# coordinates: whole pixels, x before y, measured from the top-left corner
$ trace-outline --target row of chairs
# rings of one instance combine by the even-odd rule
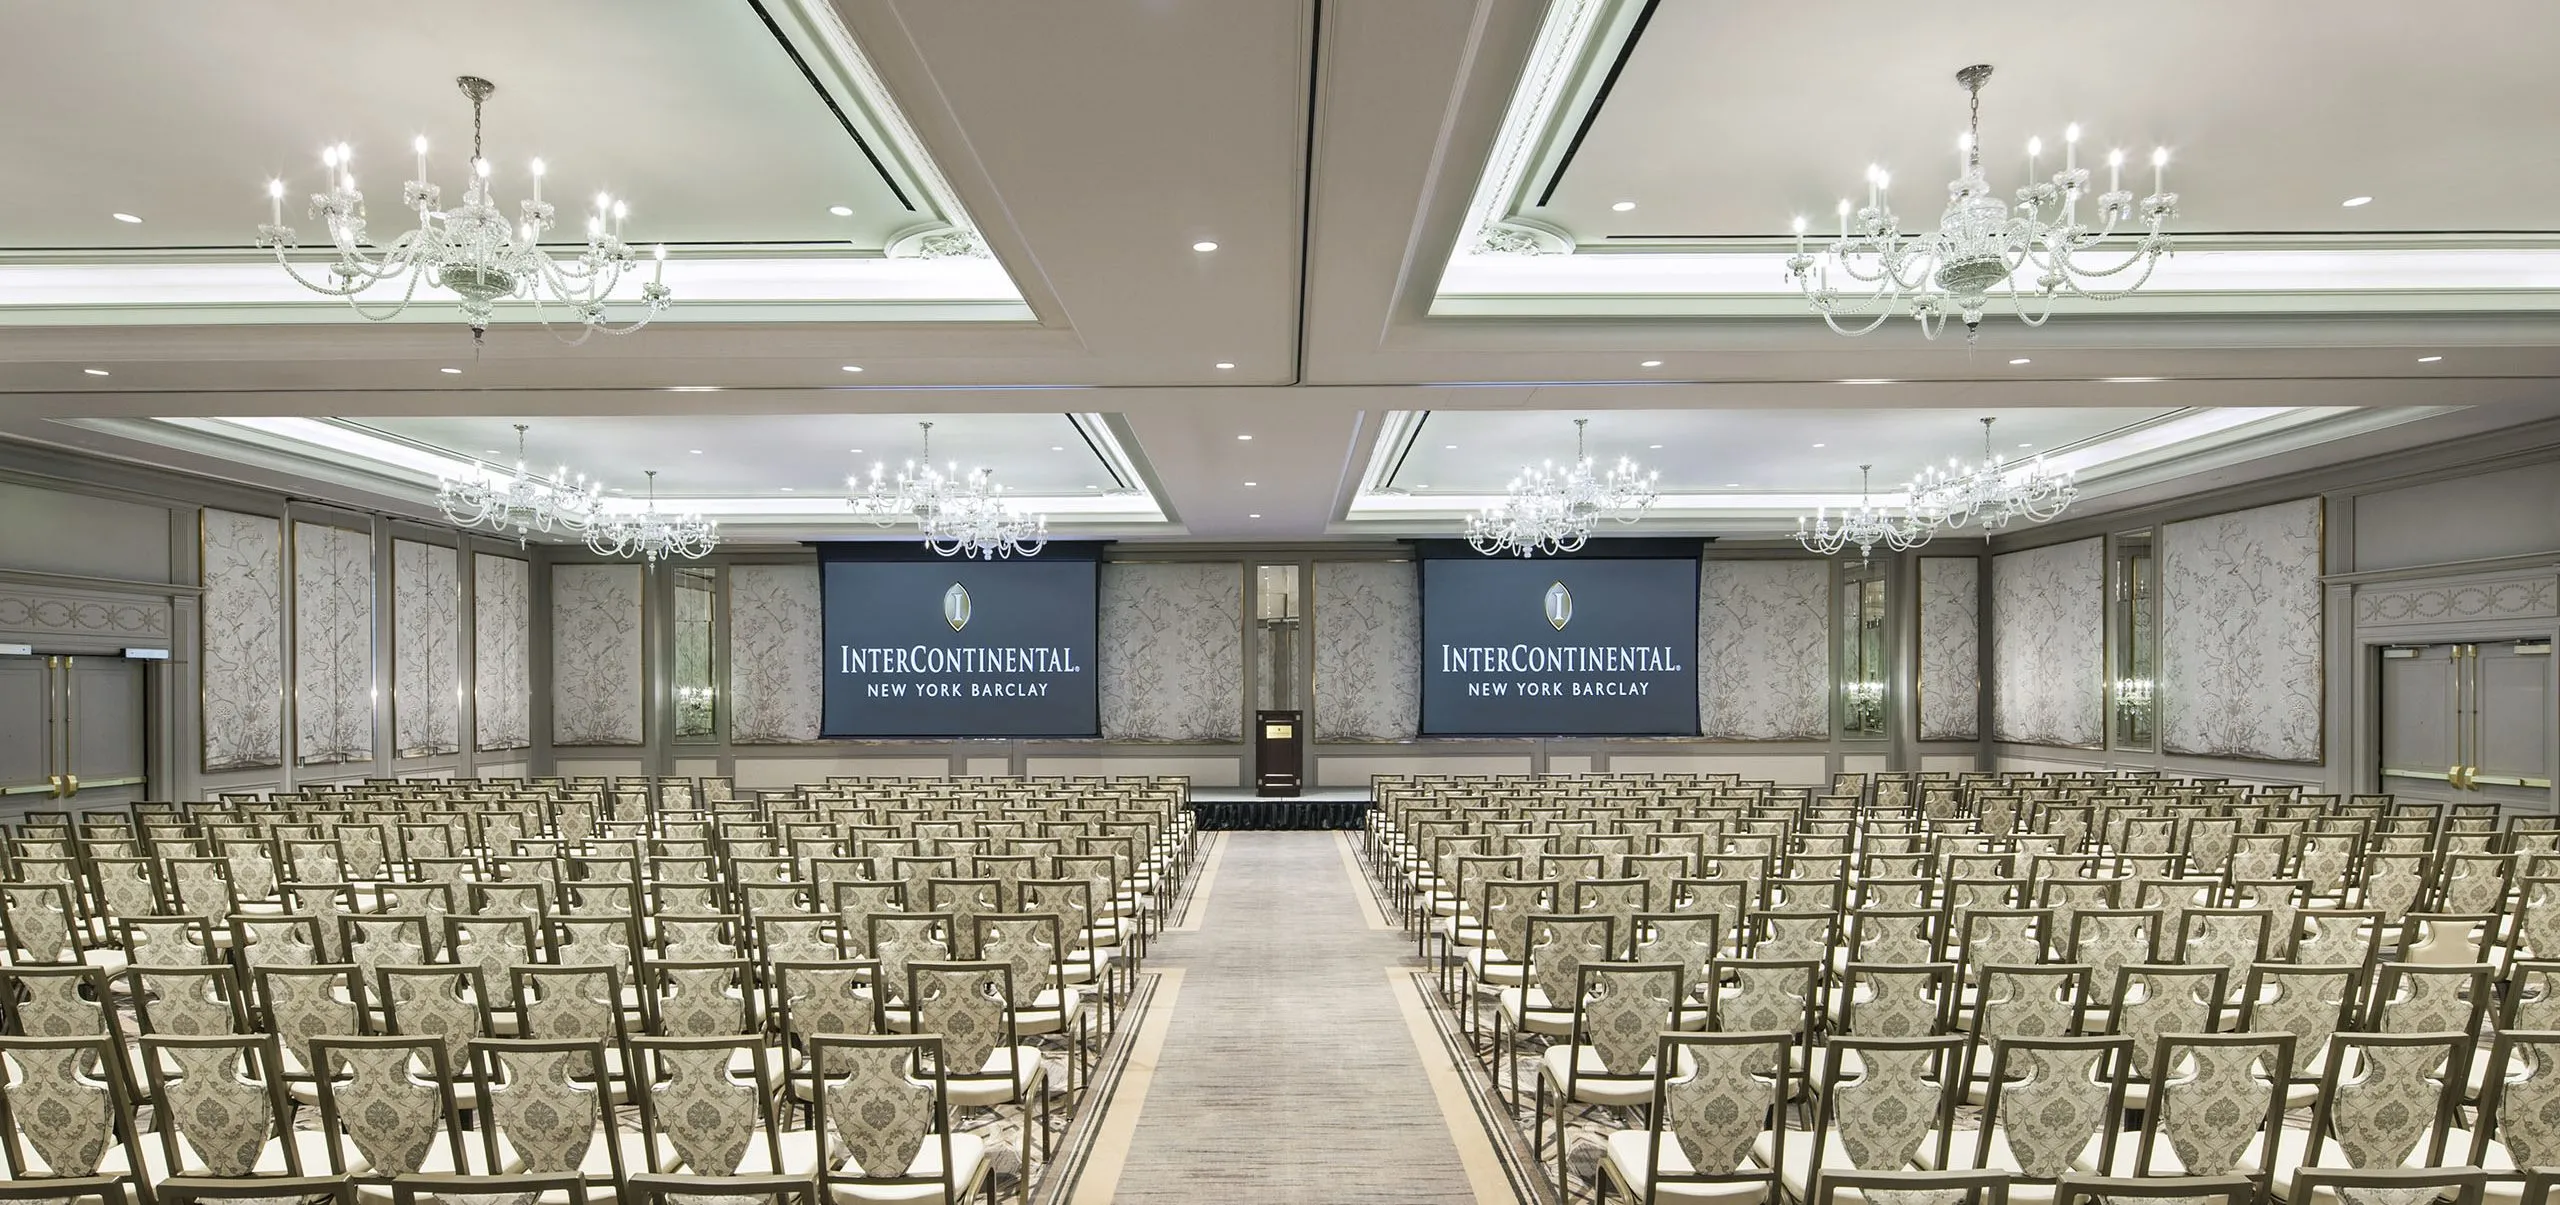
[[[1436,946],[1445,998],[1477,1043],[1498,1089],[1535,1080],[1528,1135],[1567,1195],[1568,1130],[1580,1123],[1598,1154],[1587,1188],[1645,1199],[1826,1199],[1840,1177],[1918,1177],[1950,1193],[1966,1173],[1997,1173],[2005,1197],[2050,1201],[2091,1177],[2177,1178],[2238,1176],[2253,1201],[2317,1190],[2382,1202],[2402,1164],[2469,1167],[2436,1186],[2514,1199],[2544,1128],[2537,1099],[2560,1047],[2560,970],[2532,917],[2560,885],[2552,827],[2374,797],[2346,800],[2215,783],[1993,776],[1958,785],[1954,808],[1848,781],[1821,795],[1756,783],[1418,779],[1384,792],[1368,838],[1372,869],[1420,943]],[[2141,824],[2083,823],[2093,812],[2120,820],[2164,815],[2180,823],[2163,849]],[[2312,849],[2349,853],[2341,872],[2302,873]],[[2268,835],[2272,861],[2234,869]]]
[[[976,798],[946,782],[867,797],[853,784],[731,798],[669,794],[629,822],[565,779],[557,784],[403,783],[301,798],[20,818],[8,834],[0,920],[9,965],[0,968],[0,1054],[16,1072],[0,1090],[0,1127],[12,1180],[106,1179],[128,1200],[297,1195],[308,1182],[376,1201],[420,1193],[462,1200],[766,1193],[849,1200],[959,1200],[1010,1176],[1025,1194],[1056,1130],[1055,1105],[1078,1106],[1090,1060],[1115,1026],[1149,934],[1190,866],[1188,811],[1155,780],[1044,793],[1007,782]],[[376,865],[280,857],[284,844],[385,829],[404,827]],[[962,1122],[974,1115],[1021,1131],[1006,1152]],[[64,1142],[46,1127],[67,1103],[86,1138]],[[594,823],[563,831],[561,803]]]

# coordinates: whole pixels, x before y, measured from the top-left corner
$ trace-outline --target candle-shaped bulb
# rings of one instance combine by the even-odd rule
[[[654,248],[654,258],[662,263],[667,257],[667,252],[665,244],[661,243]]]
[[[612,215],[618,221],[626,217],[628,212],[627,201],[616,201],[612,207]]]
[[[268,188],[268,192],[271,197],[280,200],[284,195],[285,187],[281,179],[271,179]]]
[[[1792,223],[1793,232],[1799,236],[1803,235],[1807,229],[1807,221],[1802,215],[1798,215],[1793,218]]]
[[[350,144],[343,141],[337,145],[338,158],[342,164],[351,164],[352,152]]]
[[[2076,122],[2066,125],[2065,136],[2066,144],[2076,144],[2081,134],[2081,128]]]
[[[610,209],[611,199],[608,193],[600,191],[595,198],[595,207],[600,215]]]
[[[2165,195],[2165,165],[2170,155],[2164,146],[2155,148],[2152,157],[2152,164],[2155,170],[2154,195]]]
[[[533,177],[539,179],[545,174],[547,169],[544,161],[538,157],[530,161],[530,171]]]
[[[413,147],[417,154],[424,155],[428,148],[428,141],[422,134],[414,138]]]
[[[338,161],[338,155],[336,146],[325,146],[321,156],[324,166],[332,169],[336,168]]]
[[[2041,154],[2042,145],[2040,137],[2030,137],[2027,149],[2027,154],[2031,160]]]
[[[2155,168],[2164,166],[2168,159],[2168,153],[2165,147],[2157,147],[2153,153],[2151,162]]]
[[[491,176],[491,164],[484,158],[476,158],[473,162],[473,169],[478,178],[486,180]]]
[[[2112,167],[2120,167],[2124,159],[2124,152],[2119,148],[2110,151],[2108,163]]]
[[[1879,170],[1876,177],[1876,184],[1879,191],[1889,190],[1891,176],[1889,172]]]

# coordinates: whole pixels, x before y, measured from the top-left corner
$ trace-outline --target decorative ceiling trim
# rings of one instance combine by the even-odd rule
[[[2446,413],[2461,407],[2223,407],[2181,409],[2045,451],[2045,463],[2077,475],[2084,502],[2168,479],[2242,463]],[[1429,414],[1422,411],[1390,411],[1372,445],[1361,488],[1332,526],[1335,532],[1376,531],[1389,526],[1406,533],[1417,523],[1458,522],[1501,499],[1498,494],[1446,491],[1415,495],[1390,484],[1397,464]],[[1775,534],[1793,530],[1798,517],[1819,507],[1844,508],[1862,501],[1857,491],[1724,490],[1680,492],[1665,490],[1637,529],[1669,531],[1711,530],[1724,535]],[[1879,492],[1872,499],[1884,507],[1904,504],[1901,492]]]

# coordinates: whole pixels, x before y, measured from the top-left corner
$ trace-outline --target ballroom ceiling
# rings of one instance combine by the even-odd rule
[[[1122,538],[1293,539],[1450,533],[1466,499],[1557,449],[1578,415],[1702,493],[1657,520],[1659,529],[1743,536],[1772,529],[1766,497],[1716,504],[1727,482],[1851,495],[1865,454],[1887,481],[1972,446],[1979,414],[2039,445],[2083,440],[2163,415],[2199,416],[2089,472],[2091,508],[2152,497],[2184,474],[2287,471],[2560,416],[2560,247],[2547,214],[2555,83],[2530,58],[2554,16],[2527,0],[2454,0],[2417,31],[2380,0],[2349,0],[2311,26],[2197,0],[2150,6],[2118,49],[2019,18],[1911,26],[1905,10],[1860,4],[1818,24],[1781,3],[1659,4],[1545,215],[1591,248],[1496,262],[1466,253],[1490,181],[1569,142],[1579,115],[1511,148],[1503,136],[1546,54],[1575,82],[1608,65],[1644,0],[1119,0],[1044,7],[994,0],[572,0],[532,12],[493,0],[355,14],[317,0],[263,0],[143,17],[139,0],[0,2],[0,105],[46,116],[0,133],[27,184],[0,198],[0,435],[424,515],[429,484],[235,419],[338,420],[478,458],[517,420],[569,445],[548,457],[728,496],[807,494],[868,463],[888,435],[932,415],[1061,522]],[[1861,340],[1831,335],[1752,257],[1798,208],[1820,209],[1872,159],[1908,160],[1909,209],[1936,193],[1963,99],[1943,77],[1966,60],[2000,65],[1984,118],[1994,151],[2077,118],[2095,139],[2169,143],[2190,232],[2163,300],[2061,313],[2040,330],[1995,317],[1974,347],[1893,324]],[[315,178],[323,141],[357,141],[369,186],[388,192],[411,134],[458,146],[461,72],[499,79],[489,130],[499,167],[539,152],[563,182],[630,196],[635,237],[669,239],[676,307],[642,333],[567,347],[534,324],[502,321],[479,348],[443,308],[376,325],[296,291],[248,245],[268,177]],[[898,239],[893,184],[984,253],[926,257]],[[1068,500],[1117,468],[1143,508],[1079,514]],[[734,533],[785,540],[850,520],[813,506]],[[1814,425],[1855,431],[1877,451],[1814,456]],[[1610,234],[1740,235],[1612,253]],[[1584,7],[1596,33],[1542,48],[1541,29]],[[1429,441],[1395,478],[1388,459],[1420,415]],[[1107,432],[1116,451],[1074,453],[1072,430]]]

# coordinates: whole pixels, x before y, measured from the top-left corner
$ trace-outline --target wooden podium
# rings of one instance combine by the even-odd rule
[[[1256,715],[1255,754],[1257,794],[1262,797],[1294,797],[1300,794],[1303,757],[1303,715],[1298,710],[1262,710]]]

